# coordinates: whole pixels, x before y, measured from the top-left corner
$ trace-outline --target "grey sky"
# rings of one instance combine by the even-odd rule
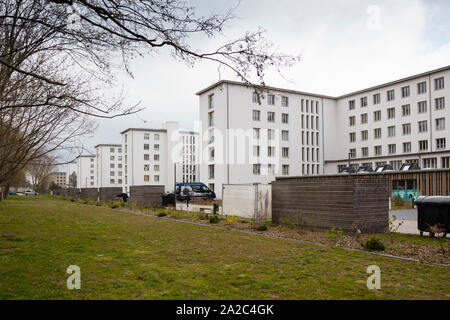
[[[423,1],[419,0],[356,1],[344,0],[317,1],[261,0],[242,0],[236,11],[238,18],[230,22],[223,35],[213,39],[195,39],[193,46],[200,48],[213,48],[227,39],[232,39],[250,30],[255,30],[260,26],[267,30],[267,37],[278,46],[280,51],[292,54],[302,54],[302,61],[292,69],[283,71],[284,79],[276,72],[269,72],[265,81],[269,85],[331,95],[336,95],[349,92],[450,64],[450,0]],[[119,74],[120,83],[128,94],[130,103],[141,101],[146,110],[136,115],[118,119],[100,121],[98,130],[93,137],[84,139],[83,144],[90,151],[98,143],[120,143],[120,131],[130,127],[160,127],[161,123],[167,120],[179,121],[184,128],[191,129],[198,118],[198,99],[195,92],[219,80],[218,66],[212,63],[200,63],[191,68],[182,62],[175,61],[167,49],[159,53],[135,60],[132,64],[135,79]],[[203,14],[214,12],[220,13],[235,5],[236,1],[198,1],[189,1]],[[220,77],[224,79],[237,80],[232,73],[221,67]]]

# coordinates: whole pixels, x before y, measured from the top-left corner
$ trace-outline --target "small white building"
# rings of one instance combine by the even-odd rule
[[[95,155],[81,155],[76,158],[77,166],[77,171],[76,169],[77,177],[77,188],[91,188],[96,186],[95,183],[96,170],[95,169]]]
[[[158,185],[164,185],[166,191],[173,191],[175,181],[180,182],[197,181],[199,177],[198,162],[199,162],[198,133],[190,131],[180,130],[177,122],[166,122],[161,129],[149,128],[130,128],[121,132],[122,136],[123,163],[124,173],[123,188],[124,192],[129,192],[129,186]],[[176,179],[173,177],[176,173]]]
[[[103,187],[122,187],[124,180],[124,176],[122,146],[121,144],[100,144],[95,147],[95,169],[96,175],[95,182],[95,186],[100,188]]]
[[[77,160],[74,160],[74,161],[67,163],[66,168],[66,187],[69,187],[70,183],[70,177],[74,172],[78,177],[77,170]]]

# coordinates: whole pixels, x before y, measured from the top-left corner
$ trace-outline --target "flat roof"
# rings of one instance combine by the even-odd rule
[[[254,87],[259,88],[263,90],[272,90],[309,96],[331,99],[335,100],[340,99],[359,94],[366,92],[376,90],[385,87],[394,85],[403,82],[440,72],[445,71],[450,69],[450,65],[443,67],[403,78],[389,82],[374,86],[335,97],[327,95],[310,93],[301,91],[280,88],[268,86],[255,85]],[[243,86],[248,87],[253,87],[253,85],[242,82],[229,80],[221,80],[197,92],[196,95],[200,95],[220,85],[225,84],[230,84]]]
[[[119,144],[99,144],[94,147],[95,148],[103,146],[109,147],[111,146],[116,147],[120,147],[123,145]]]
[[[161,132],[167,132],[167,130],[162,128],[161,129],[147,128],[129,128],[119,133],[122,134],[129,131],[144,131]]]

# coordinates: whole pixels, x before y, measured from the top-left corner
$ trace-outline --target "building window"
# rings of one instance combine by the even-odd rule
[[[268,97],[268,104],[270,105],[274,105],[275,103],[275,95],[273,95],[269,94]]]
[[[259,157],[260,155],[260,146],[253,146],[253,156],[255,157]]]
[[[144,150],[149,150],[149,144],[144,144]]]
[[[438,78],[434,80],[435,84],[435,90],[436,90],[444,89],[444,77],[440,77],[442,78]]]
[[[110,179],[110,184],[115,184],[115,180],[114,179]]]
[[[214,108],[214,94],[210,94],[209,96],[208,94],[208,108],[210,109]]]
[[[289,123],[289,114],[287,114],[283,113],[282,116],[282,123],[287,124]]]
[[[160,166],[158,165],[154,165],[154,171],[159,171],[160,170]]]
[[[402,94],[402,98],[405,98],[410,96],[410,87],[408,86],[404,86],[406,87],[402,87],[401,90]]]
[[[154,182],[159,182],[160,178],[160,176],[158,175],[154,175]]]
[[[407,142],[403,143],[403,153],[410,153],[411,151],[411,142]]]
[[[437,158],[426,158],[424,159],[423,160],[423,168],[426,169],[432,169],[437,168]]]
[[[252,102],[255,103],[260,103],[260,101],[259,94],[257,92],[253,92],[252,95]]]
[[[149,161],[149,154],[144,154],[144,161]]]
[[[403,124],[402,127],[403,131],[403,135],[409,135],[411,132],[411,124],[409,123],[405,124]]]
[[[445,169],[450,168],[450,157],[441,157],[441,168]]]
[[[369,153],[368,152],[368,147],[364,147],[362,148],[361,149],[362,157],[368,157]]]
[[[435,119],[436,125],[436,130],[444,130],[445,128],[445,118],[437,118],[439,119]]]
[[[148,133],[144,133],[144,140],[149,140],[150,136],[150,134]]]
[[[260,128],[253,128],[253,138],[256,139],[260,139]]]
[[[271,146],[269,146],[268,149],[268,157],[274,157],[275,155],[275,147]]]
[[[261,170],[261,165],[259,164],[253,164],[253,174],[256,175],[260,175],[261,173],[260,168]]]
[[[210,126],[214,126],[214,112],[209,112],[208,115],[208,125]]]
[[[420,101],[422,102],[418,102],[418,113],[423,113],[427,112],[427,101]]]
[[[389,126],[388,129],[388,137],[395,137],[395,126]]]
[[[349,157],[352,158],[356,158],[356,149],[353,148],[349,150]]]
[[[375,145],[374,150],[375,155],[380,156],[378,155],[382,155],[382,146],[376,146]]]
[[[275,138],[275,130],[273,129],[268,129],[267,132],[268,140],[274,140]]]
[[[160,159],[160,155],[159,154],[155,154],[154,157],[154,161],[159,161]]]
[[[285,141],[289,141],[289,131],[285,130],[282,130],[282,140]]]
[[[144,175],[144,182],[148,182],[149,180],[149,175]]]
[[[395,154],[396,152],[396,144],[389,144],[388,147],[388,151],[390,155]]]
[[[350,100],[349,103],[349,110],[354,110],[355,108],[355,100]]]
[[[428,149],[428,140],[422,140],[418,142],[419,144],[419,151],[427,151]]]
[[[420,133],[425,132],[427,132],[427,121],[419,121],[418,124],[419,131]]]
[[[122,148],[120,146],[118,149],[118,153],[122,153]]]
[[[354,126],[356,121],[355,120],[355,116],[351,116],[350,118],[349,116],[349,124],[350,126]]]
[[[443,97],[435,99],[435,106],[436,110],[441,110],[445,108],[445,99],[446,98]]]
[[[361,107],[366,107],[367,105],[367,97],[362,97],[361,100]]]
[[[282,174],[285,175],[289,175],[289,165],[282,165]]]
[[[387,92],[387,101],[391,101],[395,99],[395,92],[394,90],[390,90],[388,91]]]
[[[267,168],[268,170],[267,169],[268,174],[275,174],[275,165],[273,164],[268,164]]]
[[[289,158],[289,148],[287,147],[283,147],[282,150],[282,157],[285,158]]]
[[[374,111],[374,121],[380,121],[381,119],[381,111]]]
[[[426,93],[426,82],[421,82],[417,84],[417,88],[418,94],[422,94]]]
[[[260,121],[260,111],[258,110],[253,110],[253,121]]]
[[[350,142],[355,142],[356,140],[356,133],[354,132],[352,132],[349,134],[350,138]]]
[[[391,119],[395,118],[395,108],[388,108],[387,111],[388,115],[388,119]]]
[[[146,164],[144,166],[144,171],[149,171],[149,166],[150,165]]]
[[[444,138],[439,138],[437,139],[436,140],[436,149],[441,150],[441,149],[445,149],[446,147],[446,139]]]
[[[368,131],[366,130],[362,131],[361,132],[361,140],[364,141],[368,140]]]
[[[159,141],[160,135],[158,134],[154,134],[154,139],[155,141]]]
[[[275,112],[268,112],[267,115],[268,116],[267,119],[268,122],[275,122]]]
[[[361,114],[361,124],[363,124],[367,123],[368,117],[367,118],[367,113],[363,113],[365,114]]]
[[[380,103],[380,94],[378,93],[379,94],[374,94],[373,97],[373,104],[375,105]]]
[[[214,179],[215,174],[214,165],[208,165],[209,177],[209,179]]]
[[[288,107],[289,103],[289,101],[288,97],[284,96],[282,98],[282,106],[284,107]]]
[[[381,128],[377,128],[375,129],[374,130],[374,139],[380,139],[382,135],[382,131]]]
[[[110,156],[110,161],[114,161],[115,157],[114,156]]]
[[[114,163],[111,163],[110,166],[110,168],[114,168],[115,167]]]
[[[402,108],[402,116],[409,116],[411,112],[410,111],[410,106],[409,104],[407,105],[403,105]]]

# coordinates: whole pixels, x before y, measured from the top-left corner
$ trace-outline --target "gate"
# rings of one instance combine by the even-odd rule
[[[270,220],[272,217],[272,198],[271,185],[265,184],[228,184],[223,185],[222,196],[222,214],[225,215],[236,216],[258,220]]]

